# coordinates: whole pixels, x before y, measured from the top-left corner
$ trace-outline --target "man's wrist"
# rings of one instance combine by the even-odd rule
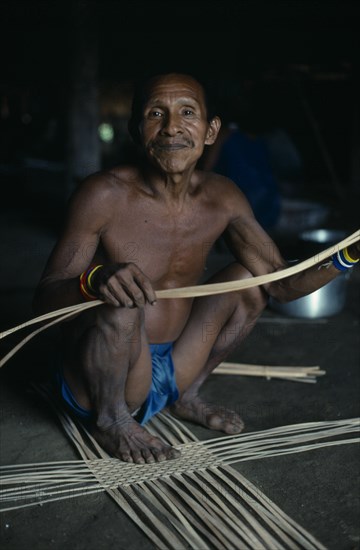
[[[347,251],[350,257],[351,258],[357,263],[360,259],[360,247],[358,243],[356,243],[347,247]]]
[[[99,287],[98,280],[97,276],[99,275],[99,270],[104,267],[103,266],[102,264],[98,264],[98,265],[93,266],[91,270],[88,272],[87,277],[87,285],[90,291],[96,294],[98,293]]]
[[[349,250],[349,248],[345,248],[340,250],[335,254],[333,254],[331,258],[333,263],[334,267],[340,271],[346,271],[355,266],[359,262],[359,258],[355,258],[352,250]]]
[[[83,297],[86,301],[90,301],[95,300],[98,298],[97,294],[98,292],[95,279],[95,275],[99,270],[102,266],[102,263],[97,265],[92,265],[80,275],[79,284],[81,293]]]

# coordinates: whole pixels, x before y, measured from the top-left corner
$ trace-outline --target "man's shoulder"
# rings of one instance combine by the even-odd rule
[[[247,218],[253,215],[250,205],[245,195],[235,183],[229,178],[213,172],[203,172],[203,188],[206,189],[206,195],[209,199],[211,203],[216,204],[216,208],[227,216],[229,223],[232,223],[240,218]]]
[[[90,175],[83,180],[79,187],[79,191],[83,194],[105,199],[107,198],[112,199],[116,195],[127,190],[129,186],[138,180],[138,173],[135,167],[127,166],[119,166],[110,169],[97,172]]]
[[[242,192],[239,188],[234,182],[234,181],[227,177],[213,172],[205,171],[201,171],[201,177],[203,186],[209,191],[215,194],[221,193],[221,195],[224,199],[228,197],[232,199],[236,197],[240,199],[244,196]]]

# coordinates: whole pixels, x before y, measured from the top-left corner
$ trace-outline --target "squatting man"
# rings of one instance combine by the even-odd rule
[[[268,274],[288,267],[277,247],[256,220],[245,196],[231,180],[217,174],[198,170],[197,164],[206,146],[211,146],[217,137],[222,121],[210,111],[204,87],[190,75],[172,73],[152,77],[134,94],[129,131],[141,154],[136,166],[122,166],[92,174],[79,185],[71,198],[63,231],[49,259],[35,294],[34,308],[39,314],[100,297],[104,304],[83,312],[62,324],[63,342],[59,364],[54,377],[59,395],[67,407],[89,427],[98,443],[110,454],[128,462],[150,463],[179,457],[179,451],[149,433],[145,426],[150,417],[166,407],[176,416],[230,434],[240,433],[245,425],[237,413],[204,401],[198,391],[214,368],[234,350],[248,334],[265,307],[269,296],[281,302],[291,301],[314,291],[330,281],[360,259],[360,245],[356,244],[334,255],[323,268],[317,265],[283,280],[245,290],[198,298],[156,300],[156,290],[197,285],[202,278],[205,266],[204,242],[212,244],[224,233],[234,256],[234,262],[213,276],[208,282],[224,282]],[[217,328],[203,335],[204,325]],[[133,261],[129,252],[136,250]]]

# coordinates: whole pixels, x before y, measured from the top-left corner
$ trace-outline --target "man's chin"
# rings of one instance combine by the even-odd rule
[[[164,173],[171,174],[182,173],[190,169],[195,166],[197,161],[189,161],[189,159],[182,159],[181,157],[174,155],[163,155],[160,157],[152,157],[151,161],[154,167]]]

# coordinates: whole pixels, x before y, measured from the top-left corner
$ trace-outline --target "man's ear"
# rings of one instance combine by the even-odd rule
[[[218,135],[221,125],[221,121],[219,117],[215,116],[210,122],[206,136],[205,143],[205,145],[212,145],[215,141]]]

